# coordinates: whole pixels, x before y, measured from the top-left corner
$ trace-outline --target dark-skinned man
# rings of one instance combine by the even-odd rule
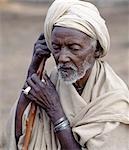
[[[10,150],[21,149],[25,136],[26,122],[30,107],[30,102],[34,102],[38,106],[29,146],[29,150],[82,150],[80,149],[89,150],[128,150],[129,146],[129,94],[128,89],[124,82],[118,77],[107,63],[101,60],[102,57],[106,55],[110,47],[110,40],[107,28],[104,21],[100,15],[96,7],[90,3],[77,0],[56,0],[49,9],[46,18],[44,25],[44,37],[42,34],[39,39],[35,44],[33,56],[26,81],[19,99],[13,110],[12,118],[9,124],[11,133],[8,132],[8,144]],[[38,69],[39,65],[43,58],[48,59],[51,53],[56,61],[56,68],[51,74],[49,78],[47,74],[43,74],[43,80],[41,81],[36,73]]]

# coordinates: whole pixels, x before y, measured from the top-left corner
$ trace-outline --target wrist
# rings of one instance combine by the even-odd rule
[[[69,129],[70,129],[70,124],[67,118],[65,117],[63,117],[59,119],[54,123],[54,129],[55,133],[58,133],[64,130]]]
[[[64,112],[60,112],[56,111],[57,112],[53,113],[54,114],[50,116],[50,118],[53,124],[55,124],[59,119],[63,117],[66,118],[66,114],[65,116]]]
[[[58,109],[52,109],[49,111],[47,111],[48,116],[49,116],[52,123],[55,124],[59,119],[63,117],[66,118],[66,116],[62,108],[63,107],[58,107]]]

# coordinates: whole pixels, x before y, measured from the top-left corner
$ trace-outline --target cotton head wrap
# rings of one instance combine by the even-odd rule
[[[100,44],[103,49],[103,52],[101,56],[99,57],[103,57],[106,54],[110,47],[110,39],[107,27],[106,27],[104,19],[101,17],[99,12],[97,8],[92,4],[91,3],[78,0],[55,0],[49,9],[45,20],[44,27],[44,33],[47,44],[49,49],[52,49],[51,40],[51,35],[53,27],[54,26],[59,26],[73,28],[81,31],[85,33],[91,37],[92,38],[98,40]]]

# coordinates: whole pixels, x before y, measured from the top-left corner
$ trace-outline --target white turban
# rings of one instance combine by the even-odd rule
[[[97,8],[92,4],[91,3],[78,0],[55,0],[49,9],[45,20],[44,27],[44,33],[47,44],[49,49],[52,49],[51,41],[51,37],[53,26],[57,26],[68,27],[76,29],[81,31],[85,33],[94,39],[98,40],[100,44],[103,49],[103,53],[100,57],[105,56],[110,47],[110,39],[107,27],[106,27],[104,19],[101,17],[99,12]]]

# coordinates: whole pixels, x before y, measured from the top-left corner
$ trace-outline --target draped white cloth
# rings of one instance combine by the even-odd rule
[[[75,139],[82,145],[82,149],[87,150],[129,150],[129,92],[127,87],[121,79],[116,75],[108,64],[104,62],[97,60],[94,65],[90,76],[85,87],[81,96],[78,93],[72,84],[66,84],[63,81],[59,80],[56,72],[52,73],[51,78],[52,82],[54,83],[59,94],[60,100],[63,107],[65,113],[69,120]],[[29,150],[60,150],[60,145],[57,138],[54,133],[53,126],[45,112],[42,109],[38,108],[35,121],[31,139],[29,147]],[[6,138],[7,142],[8,150],[16,150],[15,139],[15,116],[16,104],[11,115],[10,120],[6,129]],[[20,139],[19,144],[19,150],[21,150],[22,145],[24,138],[26,128],[25,124],[28,114],[30,105],[24,112],[22,123],[23,127],[23,135]]]
[[[53,27],[56,26],[68,27],[76,29],[81,31],[85,33],[91,37],[99,41],[100,44],[103,49],[103,53],[102,53],[101,57],[105,55],[107,55],[106,54],[110,47],[110,39],[107,27],[106,27],[104,19],[100,16],[99,12],[96,7],[92,4],[91,3],[77,0],[55,0],[54,2],[49,9],[45,20],[44,27],[44,32],[46,41],[49,48],[50,49],[52,49],[51,40],[51,35]]]
[[[129,150],[129,92],[127,87],[124,83],[113,71],[108,64],[97,59],[93,68],[89,78],[84,88],[82,95],[80,96],[72,84],[68,84],[58,79],[57,73],[55,72],[51,74],[51,80],[55,85],[60,98],[61,103],[65,113],[70,123],[74,137],[84,150]],[[76,0],[56,0],[52,5],[48,11],[45,22],[44,27],[45,38],[49,48],[52,49],[51,42],[51,36],[52,30],[54,26],[60,26],[73,28],[81,31],[85,33],[95,39],[99,41],[103,49],[103,53],[101,57],[105,55],[109,49],[110,45],[110,40],[107,28],[104,21],[100,15],[96,7],[90,3],[82,1]],[[60,144],[53,130],[53,126],[44,110],[38,107],[37,111],[33,129],[32,134],[31,140],[29,146],[29,150],[61,150]],[[7,125],[5,138],[7,150],[16,150],[15,133],[15,120],[16,104],[13,109],[9,120]],[[22,120],[22,132],[23,134],[20,138],[18,145],[19,150],[21,150],[24,139],[26,127],[26,120],[28,116],[30,104],[26,109],[23,115]]]

